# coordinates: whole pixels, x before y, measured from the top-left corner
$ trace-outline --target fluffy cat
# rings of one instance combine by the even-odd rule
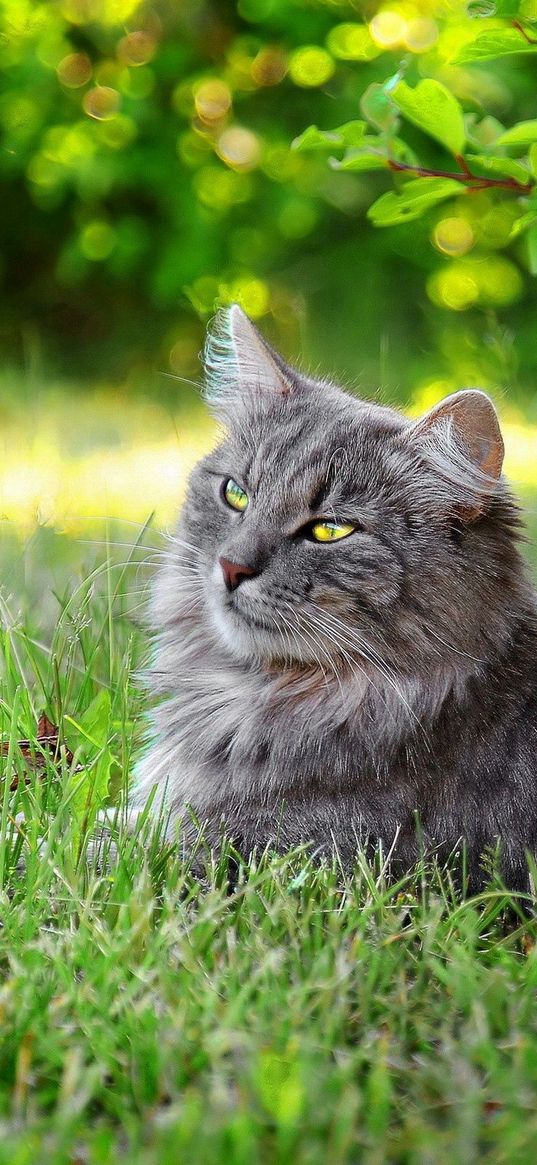
[[[225,428],[221,443],[193,470],[178,530],[156,582],[150,611],[156,644],[149,686],[157,699],[148,749],[136,772],[131,804],[139,809],[156,785],[155,806],[167,805],[172,829],[194,834],[193,814],[215,845],[223,827],[243,854],[268,845],[280,850],[307,841],[317,853],[336,848],[343,862],[350,864],[360,842],[379,839],[408,867],[418,858],[421,846],[445,856],[464,840],[468,848],[470,885],[482,884],[481,854],[500,844],[503,875],[511,888],[527,888],[526,850],[537,853],[537,597],[528,580],[517,543],[521,526],[519,512],[501,476],[503,443],[495,411],[486,394],[472,389],[448,397],[417,423],[391,409],[360,401],[329,382],[312,379],[286,365],[237,306],[220,314],[206,346],[207,400]]]

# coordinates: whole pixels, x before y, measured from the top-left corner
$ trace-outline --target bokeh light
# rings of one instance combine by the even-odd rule
[[[411,51],[417,53],[421,53],[429,51],[437,42],[439,35],[438,26],[434,20],[424,17],[418,17],[408,22],[404,38],[405,46]]]
[[[270,291],[265,281],[247,276],[242,276],[234,280],[228,285],[220,289],[228,303],[238,303],[251,318],[258,319],[265,315],[270,305]]]
[[[475,236],[471,226],[465,218],[450,216],[440,220],[434,228],[432,237],[435,247],[446,255],[453,256],[463,255],[471,249],[475,241]]]
[[[66,54],[57,66],[57,72],[58,78],[62,84],[68,88],[78,88],[83,86],[91,79],[93,72],[93,66],[90,58],[85,52]]]
[[[249,175],[232,169],[225,169],[221,166],[215,165],[208,165],[198,169],[193,178],[193,187],[200,202],[203,206],[218,212],[226,212],[236,204],[248,201],[251,194],[251,188]]]
[[[202,82],[195,90],[194,99],[196,112],[201,121],[209,125],[222,120],[230,110],[232,102],[231,91],[226,83],[217,79],[209,79]]]
[[[96,120],[106,120],[115,117],[118,112],[120,105],[120,93],[115,89],[108,86],[96,86],[85,94],[83,101],[83,108],[87,115]]]
[[[245,127],[233,126],[224,130],[217,139],[217,151],[219,156],[230,168],[243,171],[251,170],[258,165],[261,155],[261,144],[258,136]]]
[[[268,287],[271,330],[290,354],[304,342],[311,363],[360,376],[365,387],[378,381],[378,336],[388,332],[385,385],[395,400],[410,399],[415,384],[429,374],[479,378],[512,383],[537,412],[532,283],[524,218],[531,206],[506,187],[478,191],[431,206],[413,225],[374,230],[366,213],[378,195],[403,192],[409,178],[384,172],[342,172],[331,167],[330,157],[343,158],[344,145],[318,139],[318,150],[292,150],[289,144],[311,124],[330,131],[353,119],[367,122],[368,151],[392,149],[407,164],[449,170],[454,164],[401,114],[391,98],[391,87],[403,76],[412,89],[423,76],[439,79],[463,106],[469,168],[501,177],[502,159],[531,171],[528,140],[504,145],[502,133],[532,119],[527,87],[531,57],[461,65],[449,58],[487,28],[502,29],[506,20],[471,18],[462,0],[376,0],[368,5],[330,0],[244,0],[223,7],[205,0],[175,6],[162,0],[62,0],[53,4],[8,0],[0,8],[3,84],[0,96],[1,166],[5,206],[3,247],[6,284],[19,289],[3,303],[2,336],[7,336],[6,368],[19,361],[24,320],[23,294],[39,307],[38,344],[62,371],[79,366],[79,336],[87,336],[92,376],[112,360],[121,378],[136,369],[192,367],[192,349],[181,324],[194,319],[198,346],[204,321],[240,282],[258,281],[265,288],[253,310],[264,309]],[[504,327],[503,307],[515,337],[507,356],[481,343],[484,315]],[[359,338],[345,324],[356,313],[357,277],[368,294],[359,297]],[[424,282],[429,275],[430,309],[421,312]],[[407,362],[403,336],[417,338]],[[449,351],[442,346],[446,329],[451,335]],[[476,340],[470,357],[468,335]]]
[[[111,254],[116,242],[116,233],[110,224],[101,220],[95,220],[88,223],[81,231],[79,240],[80,248],[85,257],[93,261],[103,261]]]
[[[256,85],[263,86],[274,86],[279,84],[287,74],[288,62],[287,54],[281,49],[277,47],[266,46],[258,52],[251,64],[251,76]]]
[[[493,255],[464,259],[454,260],[435,272],[428,280],[427,289],[430,298],[437,305],[455,311],[463,311],[474,305],[489,307],[507,306],[517,300],[522,292],[523,284],[521,275],[514,263],[502,256]]]
[[[128,66],[137,67],[145,65],[152,59],[155,54],[157,46],[156,39],[147,32],[143,30],[139,30],[129,33],[120,40],[117,47],[117,53],[118,59]]]
[[[332,77],[335,67],[334,61],[330,54],[318,46],[304,46],[294,51],[290,59],[289,66],[289,74],[293,82],[300,87],[311,88],[323,85]]]
[[[380,46],[384,48],[391,48],[405,43],[408,35],[408,24],[400,12],[388,9],[383,9],[372,18],[369,28],[372,39]]]
[[[347,60],[368,61],[374,59],[381,51],[379,47],[374,41],[367,25],[356,23],[345,22],[335,26],[327,36],[327,46],[331,54],[337,58]]]

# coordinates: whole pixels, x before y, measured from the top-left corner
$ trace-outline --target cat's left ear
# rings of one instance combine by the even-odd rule
[[[487,500],[493,493],[501,474],[504,454],[504,445],[497,414],[490,398],[479,389],[459,391],[441,401],[411,428],[411,439],[421,444],[451,491],[463,515],[470,521],[485,510]]]
[[[207,400],[217,413],[235,409],[243,400],[262,395],[270,394],[282,397],[288,395],[292,387],[288,370],[284,362],[265,341],[251,321],[237,304],[218,313],[209,329],[204,355]]]

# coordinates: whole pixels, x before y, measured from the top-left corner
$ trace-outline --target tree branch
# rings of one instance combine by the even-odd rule
[[[512,22],[512,27],[519,31],[528,44],[537,45],[537,39],[530,36],[526,31],[523,26],[517,19]]]
[[[467,163],[462,155],[455,155],[456,160],[462,172],[454,172],[417,166],[400,162],[393,159],[388,159],[388,165],[391,171],[412,173],[418,177],[431,177],[447,178],[459,182],[470,190],[476,191],[484,189],[497,188],[509,190],[521,195],[530,193],[534,188],[535,182],[523,183],[512,177],[495,178],[478,175],[471,172]]]

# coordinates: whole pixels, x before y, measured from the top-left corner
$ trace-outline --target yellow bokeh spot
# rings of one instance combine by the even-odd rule
[[[217,142],[217,152],[221,159],[232,169],[243,171],[251,170],[258,165],[261,155],[261,144],[258,137],[251,131],[241,126],[233,126],[223,131]]]
[[[157,45],[154,37],[149,33],[143,30],[138,30],[129,33],[120,40],[117,49],[118,58],[125,64],[132,67],[136,67],[144,65],[154,57]]]
[[[426,381],[418,385],[414,392],[411,405],[408,411],[409,415],[413,417],[418,417],[426,413],[437,403],[443,398],[455,392],[459,386],[456,382],[452,382],[445,379],[436,379],[431,381]]]
[[[110,224],[102,220],[94,220],[85,226],[81,232],[79,239],[80,248],[85,257],[93,261],[101,261],[107,258],[114,248],[116,241],[116,234]]]
[[[68,88],[79,88],[88,82],[92,76],[93,68],[91,60],[87,54],[82,53],[71,53],[64,56],[57,67],[57,74],[58,78],[63,85]]]
[[[93,155],[95,151],[95,144],[91,131],[86,122],[80,122],[68,127],[64,126],[53,126],[46,133],[43,140],[43,153],[46,157],[67,167],[72,166],[77,166],[80,161]]]
[[[476,280],[468,272],[456,265],[452,265],[435,273],[428,281],[427,290],[431,299],[440,306],[456,311],[464,311],[479,300],[479,290]]]
[[[422,17],[419,17],[409,21],[404,39],[405,46],[411,51],[417,53],[425,52],[431,49],[438,39],[439,35],[438,27],[434,20]]]
[[[190,129],[179,135],[176,145],[178,155],[187,166],[194,168],[202,164],[207,160],[207,155],[212,152],[212,146],[210,140],[205,134]]]
[[[476,223],[476,235],[480,243],[484,244],[487,249],[504,248],[510,240],[512,228],[518,213],[517,204],[507,203],[495,205],[485,213],[480,215]]]
[[[317,87],[322,85],[332,77],[335,67],[333,58],[327,51],[317,46],[304,46],[294,51],[290,59],[289,66],[289,74],[293,82],[300,87]]]
[[[406,20],[399,12],[385,9],[375,15],[370,23],[369,28],[372,39],[383,48],[390,48],[401,44],[405,44],[408,33],[408,26]]]
[[[217,211],[225,211],[234,204],[247,201],[251,193],[251,185],[247,175],[231,170],[224,170],[221,166],[211,165],[200,168],[193,177],[193,185],[198,199],[205,206]]]
[[[251,76],[256,85],[265,87],[277,85],[282,81],[287,72],[287,56],[280,48],[267,46],[259,51],[251,64]]]
[[[461,217],[446,217],[438,222],[433,232],[433,241],[438,250],[450,256],[458,256],[467,253],[475,243],[475,237],[472,228],[467,220]]]
[[[98,133],[99,141],[101,141],[110,148],[118,150],[124,148],[134,140],[138,132],[136,124],[132,118],[126,115],[118,114],[113,120],[105,121],[100,124]]]
[[[345,60],[357,60],[368,61],[379,55],[379,48],[372,39],[368,26],[363,24],[346,22],[335,26],[327,36],[327,46],[331,54],[337,58]]]
[[[490,255],[487,256],[455,260],[433,274],[428,280],[427,290],[432,301],[451,310],[462,311],[475,304],[485,307],[496,307],[507,306],[519,298],[523,285],[521,274],[514,264],[502,256]]]
[[[83,102],[83,107],[86,114],[96,120],[107,120],[115,117],[118,112],[120,104],[120,95],[117,90],[108,86],[96,86],[85,94]]]
[[[231,108],[232,98],[230,89],[224,82],[217,79],[210,79],[201,83],[194,93],[194,100],[196,112],[201,121],[207,124],[217,122],[224,118]]]
[[[121,25],[130,20],[142,4],[142,0],[63,0],[60,10],[70,23],[82,25],[98,23],[108,26]]]
[[[523,288],[523,279],[517,267],[509,260],[503,256],[497,255],[489,255],[479,263],[475,265],[480,293],[480,300],[486,306],[506,306],[514,302],[519,298]]]
[[[225,288],[220,289],[228,303],[237,302],[251,318],[256,319],[261,318],[268,311],[270,304],[270,292],[266,283],[261,280],[249,277],[242,277],[233,281]]]
[[[121,67],[116,60],[102,59],[95,65],[95,82],[97,86],[104,87],[109,87],[115,90],[119,87],[119,79],[121,71]]]

